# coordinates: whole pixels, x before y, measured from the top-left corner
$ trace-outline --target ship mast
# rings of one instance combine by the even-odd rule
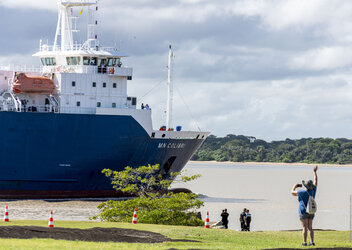
[[[73,32],[77,31],[75,29],[74,31],[72,22],[75,18],[73,15],[73,7],[87,7],[89,15],[88,20],[88,35],[87,40],[82,47],[89,48],[98,46],[97,35],[93,33],[95,33],[95,26],[98,24],[94,17],[94,12],[99,9],[96,7],[94,10],[89,7],[93,6],[97,6],[98,1],[99,0],[58,0],[58,20],[53,50],[55,51],[59,50],[58,43],[59,36],[61,36],[61,51],[74,50]],[[82,14],[82,8],[80,14]]]
[[[174,57],[172,49],[170,44],[169,49],[168,68],[168,96],[167,100],[166,121],[166,128],[169,129],[167,130],[172,129],[172,112],[173,94],[173,75],[172,77],[173,69],[173,59]]]

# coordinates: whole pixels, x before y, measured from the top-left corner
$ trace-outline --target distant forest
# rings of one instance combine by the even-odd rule
[[[319,163],[342,164],[348,164],[352,163],[352,140],[341,138],[337,139],[325,138],[307,138],[295,140],[288,139],[280,141],[267,142],[250,136],[238,135],[230,135],[223,137],[218,137],[211,135],[207,138],[201,147],[192,158],[192,160],[203,161],[218,161],[247,162],[273,162],[296,163]]]

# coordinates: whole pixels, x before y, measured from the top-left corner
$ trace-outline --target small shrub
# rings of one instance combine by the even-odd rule
[[[122,201],[106,201],[97,206],[101,213],[97,216],[92,217],[91,219],[100,219],[101,221],[118,222],[131,222],[134,209],[137,208],[138,212],[138,222],[142,223],[153,224],[175,225],[194,226],[200,226],[204,223],[201,219],[197,217],[197,212],[193,209],[198,209],[203,206],[203,202],[197,198],[197,195],[193,194],[177,193],[179,194],[173,194],[166,196],[159,197],[155,195],[151,195],[148,197],[143,197]]]

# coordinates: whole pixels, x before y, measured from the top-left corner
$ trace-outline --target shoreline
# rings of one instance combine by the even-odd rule
[[[229,165],[233,164],[240,165],[261,165],[265,166],[269,165],[282,166],[298,166],[296,165],[302,166],[313,167],[311,166],[328,167],[352,167],[352,164],[323,164],[303,163],[292,163],[272,162],[236,162],[226,161],[222,162],[212,161],[190,161],[187,163],[197,163],[216,164],[225,164]]]

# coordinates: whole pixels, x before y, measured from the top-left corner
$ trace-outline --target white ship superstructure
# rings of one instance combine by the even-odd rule
[[[167,120],[160,123],[161,128],[157,130],[153,129],[150,109],[137,109],[137,98],[128,95],[127,88],[133,72],[132,68],[126,66],[123,61],[126,55],[115,48],[102,47],[95,32],[98,22],[95,17],[98,10],[98,0],[58,0],[59,15],[54,44],[50,45],[41,41],[39,51],[34,56],[38,57],[42,64],[40,68],[8,66],[0,68],[0,130],[2,134],[0,157],[0,197],[45,197],[49,196],[84,197],[114,195],[109,182],[101,173],[103,168],[120,170],[128,166],[134,167],[151,164],[159,164],[164,174],[180,171],[209,134],[208,132],[192,131],[182,131],[181,126],[173,127],[175,122],[172,118],[172,65],[173,53],[170,45],[169,56]],[[88,14],[87,39],[82,45],[74,41],[74,35],[77,31],[77,16],[73,15],[77,10]]]
[[[43,73],[52,77],[57,88],[56,98],[59,100],[59,108],[60,112],[71,113],[96,113],[97,108],[107,108],[114,109],[131,108],[136,109],[136,98],[127,96],[127,81],[132,79],[132,68],[124,66],[121,60],[126,56],[113,48],[104,48],[100,46],[98,38],[95,32],[98,23],[95,18],[95,14],[98,10],[97,1],[77,0],[75,1],[62,1],[58,2],[59,8],[59,15],[54,45],[50,46],[46,44],[40,43],[40,51],[34,55],[40,58],[43,68]],[[81,8],[86,6],[88,13],[88,36],[86,42],[81,44],[74,43],[73,39],[75,30],[73,28],[76,18],[73,14],[73,7]],[[57,44],[61,41],[60,45]]]

